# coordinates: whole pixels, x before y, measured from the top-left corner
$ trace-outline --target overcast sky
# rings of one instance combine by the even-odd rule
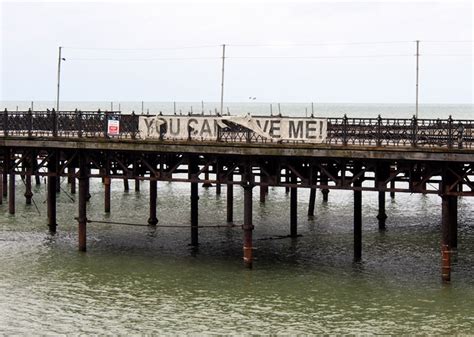
[[[182,1],[153,3],[119,2],[22,2],[1,2],[1,100],[54,100],[56,96],[58,46],[64,46],[61,80],[61,100],[219,101],[220,95],[222,44],[226,44],[225,79],[225,101],[247,101],[250,96],[261,102],[371,102],[394,103],[413,102],[415,98],[415,40],[420,40],[420,103],[471,103],[473,99],[473,67],[472,63],[473,11],[471,2],[337,2],[332,1],[228,2]]]

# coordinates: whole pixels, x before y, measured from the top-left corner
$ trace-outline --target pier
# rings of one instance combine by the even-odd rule
[[[439,119],[339,118],[265,116],[143,115],[96,111],[27,111],[11,112],[5,110],[0,117],[0,138],[1,164],[0,202],[7,202],[10,215],[15,213],[15,177],[20,174],[25,182],[25,203],[30,205],[32,198],[32,178],[47,177],[47,224],[50,232],[55,233],[58,228],[56,217],[56,195],[59,189],[58,178],[68,178],[71,193],[78,193],[78,212],[76,218],[78,225],[78,247],[80,251],[87,251],[87,225],[95,220],[88,218],[86,205],[90,198],[89,179],[102,179],[104,188],[104,213],[110,212],[111,180],[123,180],[124,190],[128,190],[130,181],[135,182],[135,190],[139,189],[139,181],[149,181],[150,197],[147,206],[149,215],[141,224],[163,228],[156,210],[159,197],[157,181],[190,183],[190,223],[182,225],[190,228],[190,245],[199,246],[199,189],[203,184],[216,186],[216,193],[226,192],[227,217],[215,227],[241,226],[243,233],[243,259],[245,266],[251,268],[254,260],[253,228],[260,225],[252,220],[252,202],[256,193],[264,203],[270,186],[287,188],[290,196],[288,216],[288,237],[295,240],[298,235],[297,193],[299,188],[310,188],[307,216],[313,216],[317,190],[321,190],[323,203],[331,198],[330,190],[352,190],[354,195],[354,251],[354,261],[362,260],[362,200],[364,191],[378,192],[378,210],[377,219],[380,232],[386,230],[388,215],[385,210],[386,194],[393,198],[398,193],[419,193],[440,195],[442,209],[440,238],[441,276],[444,283],[451,280],[451,254],[457,247],[457,198],[474,196],[474,120]],[[234,224],[233,186],[241,186],[244,191],[244,212],[242,224]]]

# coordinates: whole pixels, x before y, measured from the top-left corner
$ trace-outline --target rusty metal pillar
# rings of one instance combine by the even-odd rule
[[[125,177],[123,178],[124,192],[128,192],[129,190],[129,183],[128,178]]]
[[[88,179],[86,179],[86,191],[87,189],[86,197],[86,201],[89,202],[91,198],[90,189],[90,178],[91,170],[88,166],[88,164],[86,164],[86,169],[85,169],[87,173]]]
[[[9,177],[9,182],[8,186],[9,190],[8,192],[9,208],[9,213],[11,214],[15,214],[15,173],[13,168],[10,168]]]
[[[395,182],[396,181],[392,180],[390,182],[390,189],[395,189]],[[396,192],[392,191],[390,193],[390,198],[393,199],[395,198],[395,193]]]
[[[28,205],[32,204],[32,199],[33,195],[32,190],[32,173],[31,158],[26,159],[26,164],[25,185],[25,194],[24,192],[25,199],[25,203]]]
[[[189,174],[189,178],[192,180],[191,185],[191,246],[198,246],[199,242],[198,241],[198,203],[199,199],[198,192],[198,184],[197,180],[198,178],[197,174],[199,170],[197,159],[195,156],[191,156],[189,160],[189,169],[188,167]]]
[[[452,228],[451,230],[452,225],[451,222],[453,217],[451,213],[452,211],[452,205],[450,201],[451,197],[444,195],[442,197],[442,221],[441,225],[442,239],[441,245],[442,263],[442,281],[446,283],[451,281],[451,248],[452,248],[450,244],[452,240]]]
[[[244,220],[243,229],[244,233],[243,244],[243,255],[244,265],[248,268],[252,268],[253,262],[253,241],[252,236],[254,228],[252,218],[252,202],[253,204],[252,196],[253,184],[247,183],[243,185],[244,191]]]
[[[260,200],[261,203],[265,203],[267,191],[266,188],[267,187],[266,182],[266,178],[262,175],[260,178],[260,184],[259,188]]]
[[[212,185],[209,181],[210,177],[209,179],[209,168],[207,168],[204,174],[205,174],[204,180],[205,180],[203,184],[202,185],[203,188],[207,188],[212,187]]]
[[[48,225],[50,233],[56,233],[57,224],[56,221],[56,199],[57,185],[58,163],[58,158],[56,150],[55,153],[51,155],[47,166],[48,170],[47,187],[47,205]]]
[[[354,261],[360,261],[362,256],[362,190],[354,190],[354,251]],[[360,188],[362,184],[360,177],[353,184],[354,188]],[[360,169],[360,166],[357,162],[354,166],[354,174],[357,174]]]
[[[135,192],[139,192],[140,190],[140,180],[139,178],[135,178]]]
[[[297,187],[291,187],[290,192],[290,237],[294,238],[297,237]],[[297,178],[295,174],[291,174],[291,181],[292,185],[297,183]]]
[[[104,212],[106,213],[110,213],[111,205],[111,180],[110,176],[107,175],[103,177],[104,187]]]
[[[89,180],[86,160],[85,155],[81,153],[80,155],[79,172],[79,178],[78,176],[79,184],[79,194],[78,217],[78,245],[79,251],[86,251],[86,234],[87,216],[87,212],[88,180]]]
[[[150,205],[148,224],[151,226],[156,226],[158,222],[157,216],[157,212],[156,208],[157,206],[157,181],[155,176],[150,176],[150,194],[149,207]]]
[[[316,189],[314,188],[310,188],[310,192],[308,210],[308,216],[310,217],[314,217],[314,213],[316,196]]]
[[[71,194],[75,194],[76,192],[76,181],[75,172],[75,168],[71,167],[69,168],[68,169],[68,173],[70,185],[70,190]]]
[[[328,198],[329,190],[330,189],[324,188],[320,190],[323,196],[323,202],[328,202]],[[321,173],[321,185],[327,186],[328,184],[328,178],[326,174]]]
[[[9,152],[10,151],[6,150],[4,156],[5,156],[4,161],[4,167],[5,165],[4,171],[2,176],[2,180],[3,190],[2,188],[3,193],[3,197],[7,197],[8,193],[8,171],[9,159],[6,157],[9,156]]]
[[[232,182],[233,180],[233,176],[231,173],[228,178],[229,182],[227,185],[227,197],[226,201],[227,207],[227,222],[233,222],[233,186]]]
[[[0,205],[4,204],[3,203],[3,183],[0,182]],[[4,171],[6,169],[5,166],[5,161],[3,164],[2,170]],[[2,173],[3,175],[3,172]]]
[[[386,196],[384,191],[379,191],[378,194],[378,215],[377,213],[378,224],[379,230],[385,230],[386,228],[386,220],[387,218],[385,206]]]

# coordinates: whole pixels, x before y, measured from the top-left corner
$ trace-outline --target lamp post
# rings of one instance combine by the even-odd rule
[[[56,105],[56,109],[57,113],[59,110],[59,106],[60,88],[60,77],[61,65],[61,61],[65,61],[66,59],[61,57],[62,48],[63,47],[59,46],[58,63],[57,82],[57,92]]]

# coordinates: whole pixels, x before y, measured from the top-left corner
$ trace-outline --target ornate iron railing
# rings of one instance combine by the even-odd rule
[[[474,120],[435,119],[421,119],[373,118],[349,118],[345,116],[341,118],[327,118],[327,136],[325,140],[325,144],[348,146],[386,146],[468,148],[474,148]],[[139,139],[138,114],[122,114],[116,111],[111,112],[93,111],[65,111],[57,112],[53,110],[43,111],[22,111],[12,112],[5,110],[0,118],[0,136],[49,137],[95,137],[106,138],[111,137],[107,131],[107,119],[114,118],[120,120],[120,132],[112,138]],[[244,127],[236,125],[228,128],[218,129],[218,142],[237,142],[257,143],[273,141],[256,134],[252,131]]]

